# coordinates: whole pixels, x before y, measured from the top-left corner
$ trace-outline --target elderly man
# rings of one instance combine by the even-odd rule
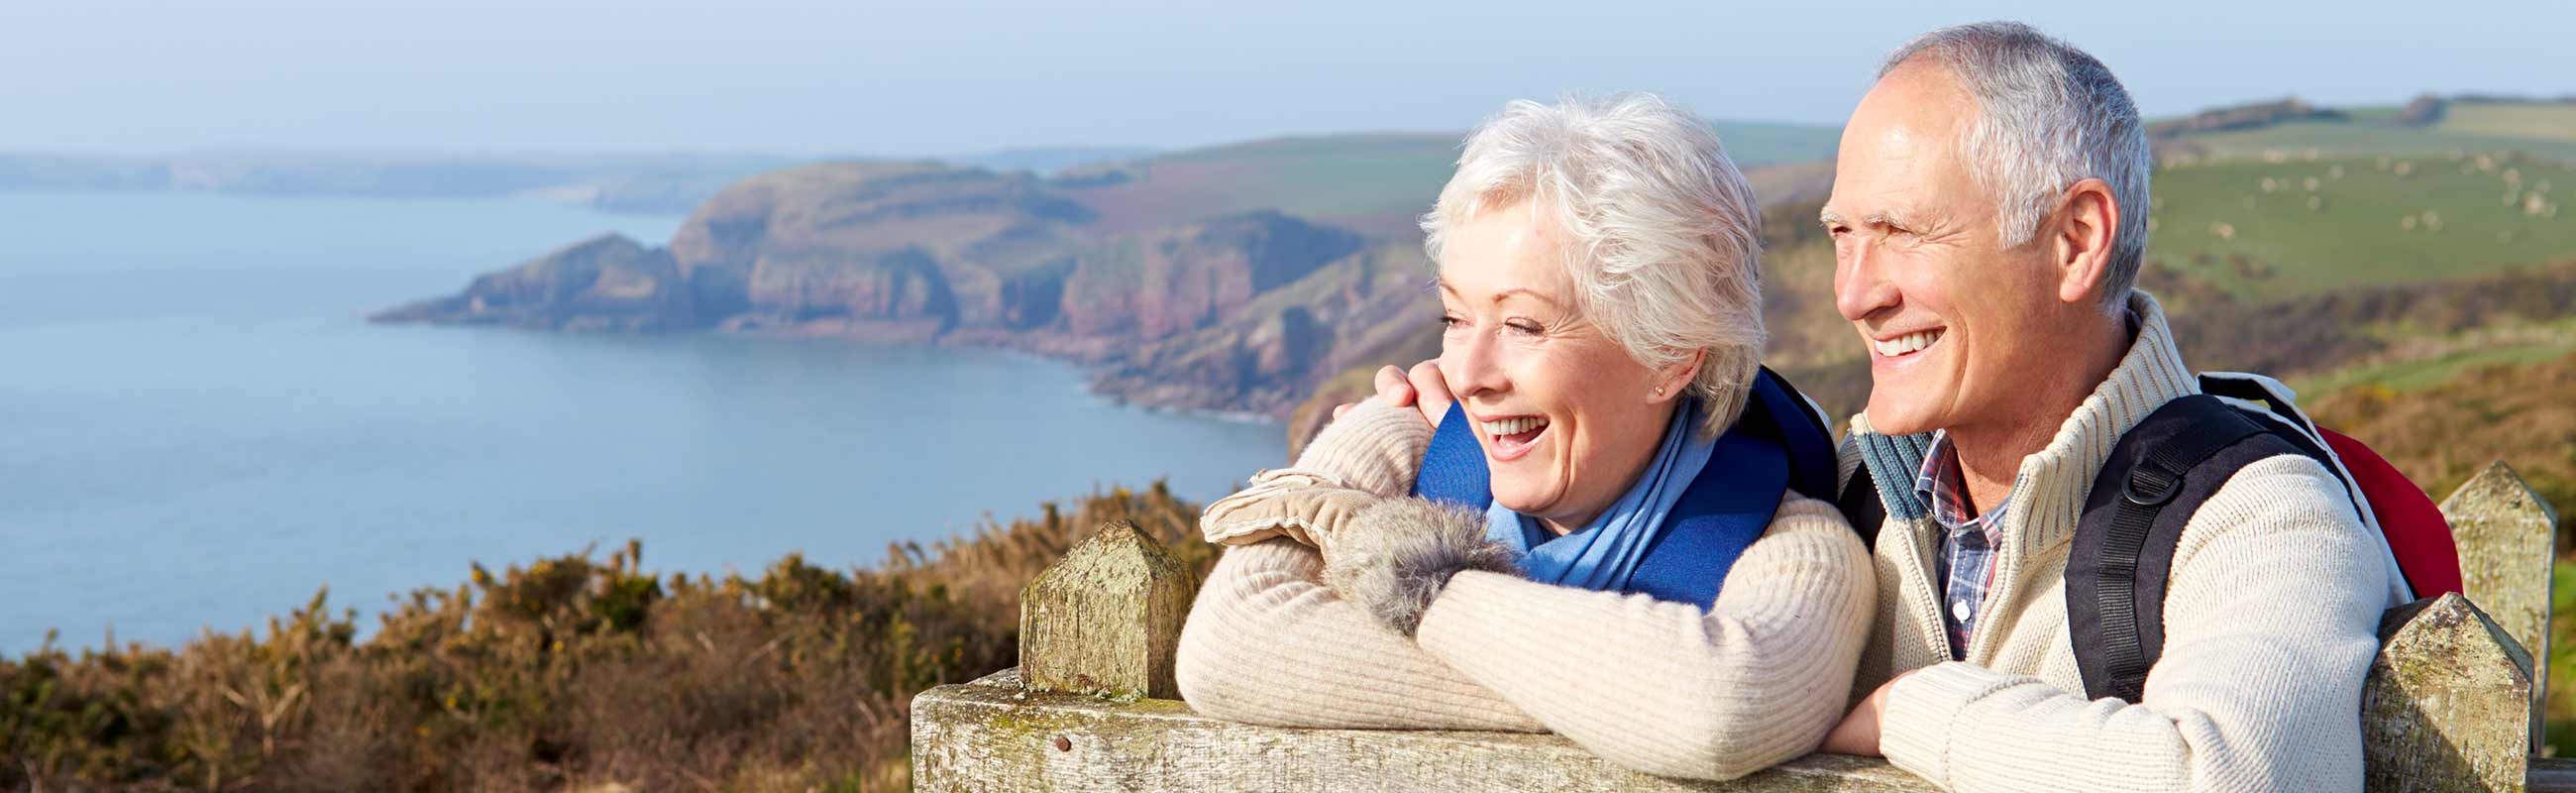
[[[2161,648],[2135,697],[2089,697],[2087,629],[2070,623],[2069,567],[2090,565],[2075,530],[2116,443],[2161,406],[2199,391],[2154,298],[2133,289],[2146,242],[2150,155],[2137,112],[2122,86],[2097,59],[2021,24],[1987,23],[1933,31],[1895,52],[1842,135],[1835,186],[1821,216],[1836,245],[1836,305],[1868,345],[1874,389],[1849,429],[1888,516],[1874,542],[1880,607],[1853,693],[1866,695],[1827,739],[1825,751],[1879,755],[1950,790],[2359,790],[2362,776],[2358,693],[2376,647],[2375,624],[2392,591],[2379,546],[2331,471],[2300,453],[2259,456],[2219,482],[2183,525],[2163,583]]]

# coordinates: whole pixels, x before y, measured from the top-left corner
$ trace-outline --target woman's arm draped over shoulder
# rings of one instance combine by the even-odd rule
[[[1315,549],[1286,538],[1229,547],[1201,588],[1178,647],[1177,672],[1184,699],[1197,711],[1218,718],[1283,726],[1480,729],[1536,731],[1543,729],[1509,704],[1459,675],[1321,584],[1323,561]],[[1401,497],[1408,491],[1431,429],[1414,410],[1373,399],[1364,401],[1314,439],[1295,465],[1382,497]]]
[[[1184,700],[1202,714],[1231,720],[1283,726],[1326,727],[1472,729],[1538,731],[1545,729],[1511,705],[1430,656],[1412,641],[1392,631],[1321,584],[1323,563],[1317,551],[1288,539],[1275,539],[1259,544],[1229,548],[1199,593],[1178,648],[1177,671]]]
[[[1874,605],[1875,581],[1870,555],[1832,505],[1793,494],[1786,497],[1767,532],[1739,557],[1712,608],[1530,582],[1512,576],[1470,571],[1455,575],[1424,616],[1417,637],[1422,648],[1556,731],[1615,763],[1661,775],[1711,779],[1734,778],[1811,751],[1841,716]]]

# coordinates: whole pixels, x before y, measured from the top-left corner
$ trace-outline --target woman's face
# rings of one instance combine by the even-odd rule
[[[1490,468],[1493,496],[1504,507],[1538,518],[1560,533],[1583,526],[1631,487],[1661,440],[1673,404],[1695,368],[1687,363],[1659,372],[1634,360],[1623,347],[1581,317],[1572,280],[1564,268],[1557,233],[1524,203],[1488,212],[1448,230],[1439,269],[1444,331],[1439,370],[1475,425]]]

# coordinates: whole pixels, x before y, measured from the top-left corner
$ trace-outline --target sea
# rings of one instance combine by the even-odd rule
[[[415,587],[454,588],[478,561],[493,569],[587,549],[597,558],[640,538],[648,571],[754,574],[788,553],[843,569],[881,564],[891,543],[928,543],[1111,486],[1143,487],[1160,478],[1185,497],[1211,499],[1285,453],[1279,424],[1123,406],[1087,392],[1077,368],[1017,353],[696,334],[598,335],[366,323],[366,312],[461,289],[470,278],[606,232],[659,244],[682,222],[678,217],[617,215],[533,199],[408,200],[164,192],[86,193],[0,192],[0,656],[43,646],[174,645],[205,633],[259,629],[327,589],[331,609],[358,608],[361,624]]]

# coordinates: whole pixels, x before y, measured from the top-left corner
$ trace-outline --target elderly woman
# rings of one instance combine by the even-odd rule
[[[1248,488],[1211,505],[1201,523],[1211,540],[1229,545],[1195,603],[1177,652],[1180,689],[1193,708],[1215,717],[1283,726],[1552,730],[1615,762],[1657,775],[1730,779],[1812,750],[1842,713],[1873,605],[1875,579],[1867,549],[1831,503],[1834,456],[1811,406],[1759,367],[1758,213],[1748,187],[1705,124],[1649,95],[1597,103],[1514,103],[1475,132],[1424,227],[1438,268],[1444,344],[1433,382],[1457,401],[1415,409],[1401,374],[1322,431],[1291,468],[1262,472]]]

